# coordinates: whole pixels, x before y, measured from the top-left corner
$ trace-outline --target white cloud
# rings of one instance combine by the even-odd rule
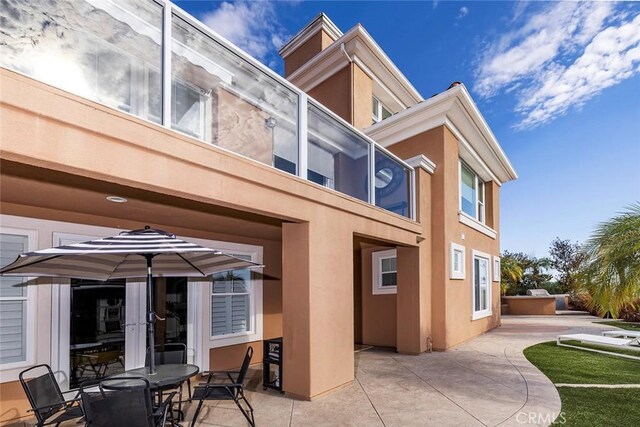
[[[520,100],[517,110],[525,116],[518,127],[527,127],[547,122],[564,113],[572,106],[580,106],[598,94],[604,89],[614,85],[638,73],[640,62],[640,14],[634,19],[619,26],[611,26],[598,33],[586,47],[581,55],[570,65],[553,67],[544,73],[544,79],[536,87],[524,93]]]
[[[238,1],[233,3],[229,2],[224,2],[215,10],[203,16],[202,20],[206,25],[256,58],[263,61],[269,61],[269,57],[273,55],[289,37],[282,26],[278,25],[278,20],[275,7],[275,3],[266,1]]]
[[[628,17],[616,11],[616,4],[595,2],[563,2],[549,5],[529,16],[519,29],[506,33],[488,46],[480,62],[474,89],[483,97],[490,97],[502,92],[514,94],[517,100],[516,111],[523,116],[517,127],[521,128],[532,127],[549,121],[563,114],[573,106],[580,106],[603,90],[639,72],[640,50],[640,16]]]
[[[457,19],[460,19],[464,17],[469,13],[469,9],[465,6],[464,6],[460,8],[457,17]]]

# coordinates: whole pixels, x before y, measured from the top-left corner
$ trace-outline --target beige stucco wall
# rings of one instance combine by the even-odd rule
[[[510,315],[555,315],[556,303],[556,298],[553,296],[540,297],[528,296],[510,296],[506,297],[503,297],[502,301],[508,305],[508,311]]]
[[[333,43],[333,39],[323,30],[320,30],[284,59],[285,67],[285,76],[286,78],[306,63],[317,54]]]
[[[374,295],[372,291],[372,279],[373,272],[372,267],[372,253],[389,249],[393,249],[389,247],[376,247],[374,248],[366,248],[361,251],[362,255],[361,261],[362,287],[361,301],[362,315],[362,344],[393,347],[396,347],[397,310],[396,294],[390,294]]]
[[[353,126],[360,129],[370,126],[372,122],[372,109],[373,81],[356,63],[349,63],[345,67],[311,89],[309,95],[320,102]]]
[[[472,321],[472,268],[473,264],[472,250],[480,251],[493,256],[499,256],[499,232],[496,240],[460,222],[458,216],[459,208],[458,141],[446,126],[438,127],[388,147],[394,154],[406,159],[423,153],[437,165],[431,180],[431,189],[430,208],[431,216],[430,237],[432,257],[431,272],[431,323],[434,348],[440,350],[446,349],[499,325],[500,319],[499,284],[490,278],[492,298],[492,316]],[[464,280],[449,280],[450,250],[450,242],[463,245],[466,249],[466,276]],[[499,187],[494,183],[489,183],[487,194],[487,222],[497,230],[499,206]]]
[[[351,80],[351,66],[346,66],[339,71],[316,86],[312,89],[308,91],[308,94],[328,108],[347,122],[351,123],[352,119]]]

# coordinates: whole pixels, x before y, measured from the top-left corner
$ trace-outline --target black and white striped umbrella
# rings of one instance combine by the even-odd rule
[[[260,266],[259,264],[232,256],[215,249],[205,247],[179,239],[174,235],[161,230],[146,228],[145,229],[123,232],[116,236],[80,243],[57,247],[21,254],[16,261],[0,269],[0,275],[50,277],[60,277],[99,280],[103,281],[113,279],[143,277],[147,275],[146,256],[153,256],[153,277],[204,277],[218,272]]]
[[[155,346],[154,327],[156,316],[153,306],[153,277],[204,277],[219,272],[247,268],[263,267],[262,265],[235,257],[217,250],[205,247],[176,238],[173,234],[148,227],[144,229],[122,232],[117,236],[21,254],[14,262],[0,269],[0,275],[13,276],[58,277],[100,280],[104,281],[109,279],[147,277],[148,337],[150,372],[155,374]]]

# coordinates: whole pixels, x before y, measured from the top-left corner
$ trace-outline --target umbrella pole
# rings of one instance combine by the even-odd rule
[[[154,328],[156,317],[155,309],[153,304],[152,261],[154,255],[150,254],[145,255],[147,263],[147,293],[148,317],[147,322],[148,336],[147,343],[149,347],[149,362],[150,374],[156,374],[155,357],[155,333]]]

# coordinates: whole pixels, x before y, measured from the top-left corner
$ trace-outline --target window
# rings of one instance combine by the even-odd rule
[[[501,280],[501,261],[500,257],[493,256],[493,281],[496,282],[500,282]]]
[[[473,251],[473,271],[472,294],[472,320],[490,316],[492,314],[491,309],[491,288],[489,279],[490,275],[490,256],[481,252]]]
[[[212,281],[212,318],[211,333],[212,337],[232,334],[245,333],[251,330],[251,275],[250,270],[244,269],[220,273],[213,276]],[[246,259],[250,259],[250,256],[236,255],[240,258]]]
[[[397,258],[396,249],[376,252],[372,253],[372,292],[374,295],[387,294],[397,294]]]
[[[372,100],[372,123],[377,123],[391,116],[393,113],[380,102],[377,98],[373,97]]]
[[[262,340],[262,292],[261,281],[254,278],[251,269],[241,269],[216,274],[212,276],[210,290],[210,308],[211,312],[210,327],[210,340],[215,341],[213,347],[217,347],[253,341]],[[258,253],[249,253],[227,252],[236,257],[259,262]]]
[[[485,223],[485,183],[462,161],[460,161],[460,210],[472,218],[482,223]]]
[[[450,249],[450,279],[465,279],[465,264],[466,260],[465,255],[465,247],[461,245],[451,242]]]
[[[34,331],[33,313],[35,298],[35,291],[34,286],[26,286],[29,277],[9,277],[0,277],[0,367],[4,370],[24,366],[31,363],[35,330]],[[15,261],[19,254],[33,250],[36,246],[36,232],[31,230],[3,228],[0,234],[0,264],[3,266]]]

